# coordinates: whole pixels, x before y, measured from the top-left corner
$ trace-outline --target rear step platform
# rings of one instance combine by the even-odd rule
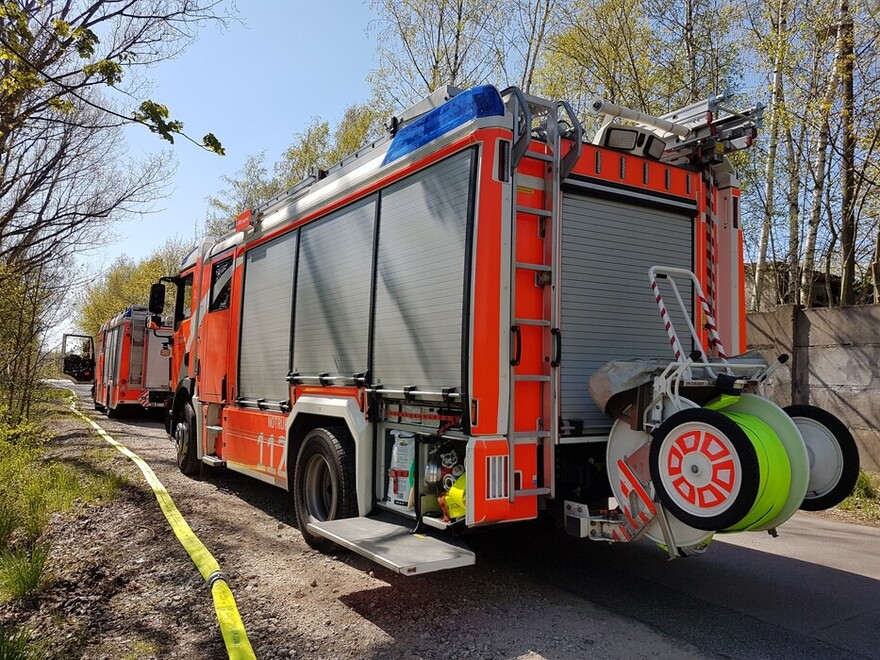
[[[307,527],[312,533],[320,535],[389,569],[404,575],[413,575],[472,565],[476,562],[474,553],[462,544],[454,540],[442,540],[426,534],[411,534],[413,521],[382,513],[376,516],[342,519],[323,522],[310,522]]]

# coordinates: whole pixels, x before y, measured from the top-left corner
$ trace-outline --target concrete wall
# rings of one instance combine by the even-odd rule
[[[780,307],[771,312],[748,314],[748,347],[761,350],[768,359],[775,359],[781,353],[790,354],[790,369],[781,369],[776,372],[766,393],[779,405],[811,404],[825,409],[837,416],[847,425],[858,443],[863,467],[880,470],[880,305],[858,307],[811,309],[807,310],[789,306]]]

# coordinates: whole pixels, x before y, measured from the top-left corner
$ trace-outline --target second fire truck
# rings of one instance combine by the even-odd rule
[[[147,329],[148,309],[142,306],[130,306],[101,325],[96,342],[90,337],[65,335],[65,345],[77,336],[91,349],[93,342],[96,348],[94,356],[91,361],[93,372],[88,379],[76,378],[79,382],[94,382],[92,395],[95,409],[103,411],[110,417],[116,417],[127,411],[140,411],[144,409],[162,409],[171,393],[169,388],[171,329],[166,327]],[[65,363],[64,372],[74,377]]]

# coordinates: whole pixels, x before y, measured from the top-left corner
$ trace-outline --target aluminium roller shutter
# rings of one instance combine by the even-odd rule
[[[561,283],[561,323],[563,350],[560,372],[560,414],[564,424],[572,422],[587,429],[607,428],[611,422],[592,401],[587,388],[589,377],[595,370],[611,360],[638,358],[674,358],[650,286],[647,269],[654,265],[693,269],[693,218],[685,212],[672,212],[651,207],[567,193],[563,198]],[[664,298],[686,351],[691,344],[686,326],[674,300]],[[688,286],[681,293],[692,314],[692,287]]]
[[[245,256],[245,264],[238,381],[239,398],[253,401],[262,399],[268,402],[278,403],[289,399],[289,389],[286,377],[289,371],[290,342],[294,273],[296,258],[297,232],[290,232],[248,251]]]
[[[382,192],[381,200],[377,267],[373,379],[387,387],[416,386],[426,391],[444,387],[462,387],[462,333],[466,245],[473,150],[467,150],[438,163],[391,186]]]
[[[376,206],[376,196],[358,202],[304,227],[301,233],[297,278],[293,370],[301,375],[313,376],[324,373],[334,376],[350,377],[367,371],[371,277]]]

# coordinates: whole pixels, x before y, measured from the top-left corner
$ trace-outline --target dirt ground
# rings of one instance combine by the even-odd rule
[[[354,554],[322,555],[308,548],[297,531],[287,493],[225,470],[194,480],[177,471],[173,446],[156,420],[111,420],[98,416],[98,422],[114,437],[144,458],[164,483],[185,518],[227,574],[249,637],[258,658],[516,658],[531,659],[701,657],[699,650],[495,562],[479,562],[473,567],[412,578],[400,577]],[[117,499],[107,505],[83,507],[76,515],[55,515],[45,535],[53,546],[50,558],[51,582],[34,601],[0,607],[0,620],[26,627],[49,644],[52,658],[222,658],[226,656],[209,590],[169,527],[142,475],[131,462],[109,449],[111,469],[127,476],[130,484]],[[68,416],[56,422],[55,454],[63,460],[80,461],[89,448],[109,447],[80,420]]]

